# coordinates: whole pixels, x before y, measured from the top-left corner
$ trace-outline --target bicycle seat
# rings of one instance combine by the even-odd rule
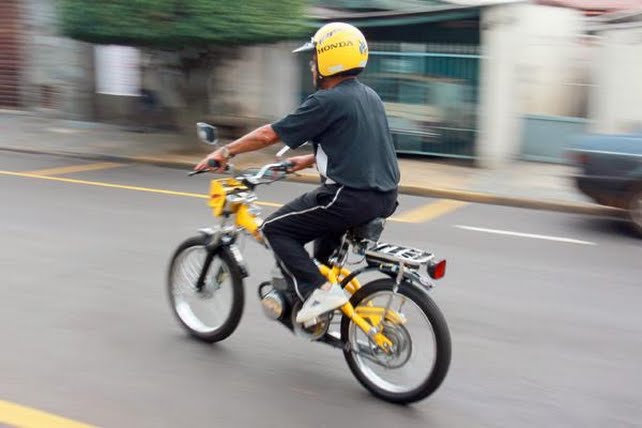
[[[378,241],[384,229],[386,218],[376,218],[367,223],[350,228],[347,233],[354,239],[361,240]]]

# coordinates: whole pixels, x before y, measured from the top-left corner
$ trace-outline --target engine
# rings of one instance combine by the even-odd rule
[[[286,313],[288,308],[287,301],[282,293],[271,286],[269,283],[268,285],[261,287],[259,292],[261,297],[261,302],[264,312],[268,318],[275,320],[282,320]]]

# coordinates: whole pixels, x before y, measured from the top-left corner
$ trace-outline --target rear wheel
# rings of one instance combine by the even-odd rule
[[[203,267],[208,251],[206,247],[209,238],[204,235],[186,239],[176,250],[170,263],[167,283],[169,300],[172,310],[182,326],[193,336],[200,340],[211,343],[226,339],[236,328],[241,320],[244,304],[244,291],[241,271],[236,263],[226,250],[222,250],[215,255],[209,268],[204,287],[198,292],[196,284]]]
[[[369,337],[347,317],[343,317],[341,327],[341,338],[348,346],[344,353],[348,365],[354,375],[364,387],[376,396],[392,403],[405,403],[416,402],[429,396],[441,385],[447,373],[451,358],[451,344],[449,332],[444,318],[439,309],[426,293],[408,284],[401,285],[396,293],[392,292],[395,283],[392,279],[386,278],[367,283],[352,296],[351,301],[354,307],[364,306],[386,307],[391,300],[391,309],[404,316],[405,323],[395,323],[388,320],[382,321],[383,334],[393,343],[391,352],[385,353],[377,347]]]

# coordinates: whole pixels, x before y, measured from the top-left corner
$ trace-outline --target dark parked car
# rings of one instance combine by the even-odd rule
[[[578,138],[569,153],[580,169],[575,178],[576,184],[580,190],[600,204],[626,209],[635,230],[642,236],[642,133],[621,135],[589,135]]]

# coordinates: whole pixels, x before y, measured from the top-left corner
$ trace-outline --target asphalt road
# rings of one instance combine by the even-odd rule
[[[449,260],[447,276],[431,294],[448,320],[453,340],[453,361],[442,388],[427,400],[407,407],[387,404],[372,397],[352,377],[339,352],[319,344],[306,342],[264,317],[255,294],[256,285],[266,277],[272,262],[268,253],[251,242],[244,249],[252,274],[246,281],[246,309],[240,326],[231,338],[212,347],[188,339],[172,316],[164,290],[168,258],[180,241],[213,222],[201,194],[208,192],[208,177],[187,178],[184,171],[137,165],[102,165],[74,159],[0,152],[0,267],[3,277],[0,293],[0,425],[39,426],[26,407],[66,418],[69,427],[76,421],[103,427],[325,427],[343,425],[355,427],[640,427],[642,395],[642,310],[642,241],[629,234],[625,225],[616,220],[476,204],[457,204],[416,197],[401,197],[399,211],[387,226],[383,240],[432,250]],[[280,204],[311,186],[281,182],[259,189],[260,200]],[[81,181],[56,181],[22,173],[28,173]],[[52,169],[80,165],[85,171]],[[108,183],[125,187],[104,187],[90,183]]]

